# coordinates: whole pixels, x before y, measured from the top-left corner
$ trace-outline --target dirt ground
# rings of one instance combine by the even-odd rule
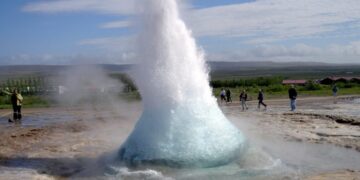
[[[0,156],[0,179],[64,179],[76,177],[82,179],[87,179],[101,171],[102,165],[108,161],[131,131],[141,112],[140,103],[134,103],[125,107],[120,107],[116,110],[99,107],[64,108],[24,109],[24,117],[21,123],[8,123],[9,110],[0,110]],[[339,147],[358,151],[360,156],[360,105],[352,101],[360,97],[340,97],[335,105],[331,97],[298,99],[298,109],[295,113],[288,111],[287,100],[278,100],[268,101],[268,110],[257,110],[255,102],[249,102],[250,110],[242,112],[238,102],[226,105],[222,104],[222,108],[235,107],[236,111],[224,111],[226,115],[232,115],[258,119],[256,126],[260,132],[271,132],[287,141],[304,142],[319,144],[328,144]],[[318,173],[304,178],[311,180],[334,179],[360,179],[360,169],[340,169],[335,171]]]
[[[293,112],[289,111],[290,107],[287,106],[287,100],[277,100],[269,101],[267,110],[241,112],[241,115],[250,118],[255,117],[262,120],[256,126],[265,128],[269,131],[273,132],[290,141],[304,141],[314,143],[323,143],[332,144],[337,146],[356,150],[360,152],[360,103],[352,103],[358,96],[345,96],[343,97],[339,97],[336,103],[334,103],[333,99],[328,97],[308,98],[298,100],[298,104],[297,111]],[[249,106],[253,106],[253,110],[257,106],[256,102],[252,102]]]
[[[9,115],[4,116],[0,118],[0,179],[17,179],[21,178],[30,179],[60,179],[72,177],[76,174],[81,174],[77,177],[87,179],[87,177],[83,177],[80,172],[94,168],[100,171],[101,165],[105,160],[100,157],[105,156],[109,156],[114,150],[118,149],[127,134],[132,130],[133,123],[122,123],[122,120],[137,119],[135,111],[140,112],[138,109],[129,111],[126,117],[121,113],[93,107],[82,107],[77,109],[63,108],[31,109],[24,109],[22,122],[12,123],[7,122]],[[9,110],[1,110],[0,114],[6,114]],[[91,176],[93,174],[86,172],[87,176]],[[95,167],[86,167],[88,165]],[[93,172],[94,176],[97,173]]]
[[[249,109],[243,111],[238,102],[227,104],[222,104],[223,109],[228,116],[239,116],[235,110],[237,110],[241,117],[245,117],[245,121],[251,121],[252,127],[257,133],[266,136],[270,134],[286,141],[293,142],[328,145],[356,151],[360,154],[360,109],[359,96],[343,96],[337,98],[335,102],[332,97],[310,97],[297,100],[297,109],[294,113],[290,111],[289,100],[285,99],[265,101],[268,106],[265,111],[264,106],[259,110],[255,101],[248,102]],[[344,169],[312,175],[303,178],[312,180],[329,179],[360,179],[360,169]],[[225,109],[231,109],[228,113]],[[243,125],[241,122],[239,126]]]

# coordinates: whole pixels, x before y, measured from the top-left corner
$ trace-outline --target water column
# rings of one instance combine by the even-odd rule
[[[136,55],[140,62],[133,72],[133,76],[141,94],[144,110],[133,131],[122,146],[119,153],[120,159],[130,164],[151,163],[162,164],[172,166],[187,166],[208,167],[221,165],[230,162],[240,155],[244,145],[244,138],[240,131],[229,122],[217,105],[216,99],[212,94],[212,90],[209,85],[209,78],[203,54],[198,48],[194,39],[179,15],[178,6],[176,0],[141,0],[139,4],[141,11],[138,23],[139,29]]]

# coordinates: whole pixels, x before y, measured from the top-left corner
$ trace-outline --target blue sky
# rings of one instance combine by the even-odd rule
[[[244,0],[179,0],[181,4],[185,4],[181,10],[184,20],[193,33],[199,45],[206,51],[208,61],[312,61],[342,63],[360,63],[360,1],[356,0]],[[131,25],[132,18],[136,13],[133,0],[6,0],[1,2],[0,11],[0,64],[65,64],[81,62],[104,63],[131,63],[132,39],[136,35]]]

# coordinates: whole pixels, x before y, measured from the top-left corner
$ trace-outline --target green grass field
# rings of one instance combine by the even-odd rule
[[[294,66],[296,65],[283,67],[279,65],[273,66],[274,63],[269,66],[264,65],[258,66],[246,66],[242,63],[230,63],[225,68],[223,63],[218,63],[218,68],[212,67],[216,70],[211,71],[211,79],[210,84],[213,88],[213,92],[214,96],[219,97],[221,88],[230,89],[233,101],[238,101],[240,92],[246,88],[250,100],[256,100],[259,88],[264,90],[265,99],[269,99],[288,98],[288,90],[289,86],[284,86],[280,83],[285,79],[305,79],[311,81],[321,79],[330,76],[351,76],[353,77],[360,76],[360,65],[338,65]],[[56,76],[53,72],[58,68],[64,68],[55,66],[53,67],[21,66],[19,67],[16,66],[12,67],[4,67],[0,77],[0,88],[12,87],[16,87],[23,90],[30,86],[35,92],[35,93],[23,94],[24,98],[23,104],[24,108],[57,106],[60,104],[50,98],[51,94],[45,95],[39,95],[45,93],[36,93],[40,89],[46,89],[47,82],[55,82]],[[119,94],[119,98],[131,101],[141,99],[135,85],[131,79],[124,72],[112,70],[108,72],[110,78],[117,79],[127,87],[123,93]],[[305,86],[299,86],[295,88],[298,90],[299,97],[324,96],[332,96],[331,85],[320,85],[315,83],[311,83]],[[360,95],[360,83],[338,83],[339,90],[338,95]],[[11,108],[10,97],[0,93],[0,109]]]
[[[24,100],[23,105],[24,108],[38,108],[47,107],[58,106],[59,104],[47,97],[43,96],[24,96]],[[321,89],[317,90],[307,90],[302,87],[295,87],[298,91],[298,98],[307,97],[317,97],[332,96],[331,86],[327,86],[323,85]],[[232,93],[232,97],[233,101],[239,101],[239,96],[242,90],[246,89],[248,94],[249,100],[257,100],[257,96],[259,87],[245,87],[229,88],[223,87],[229,89]],[[275,91],[270,87],[261,87],[264,91],[265,99],[279,99],[288,98],[288,94],[287,89],[289,87],[284,86],[284,88],[279,91]],[[360,95],[360,86],[353,86],[355,87],[343,88],[339,89],[338,95]],[[10,96],[0,96],[0,109],[11,109]],[[124,93],[119,96],[121,98],[130,101],[134,100],[138,100],[141,98],[137,92],[131,92],[129,93]],[[213,91],[214,95],[218,98],[221,90],[221,88],[214,88]]]
[[[52,104],[50,100],[49,101],[46,97],[38,96],[24,96],[23,106],[28,108],[28,107],[32,108],[39,107],[50,107],[51,103]],[[12,106],[10,100],[10,96],[0,96],[0,109],[7,109],[12,108]]]
[[[332,94],[331,87],[326,86],[322,89],[318,90],[306,90],[302,88],[304,87],[296,87],[296,88],[298,92],[298,96],[299,98],[306,97],[317,97],[332,96]],[[242,90],[246,89],[248,94],[249,100],[257,100],[258,92],[258,91],[260,87],[239,87],[237,88],[224,88],[230,90],[232,94],[232,99],[233,101],[237,101],[239,100],[239,96]],[[265,100],[266,99],[279,99],[288,98],[288,90],[286,86],[284,90],[279,91],[275,92],[270,90],[266,87],[261,87],[264,91]],[[338,94],[339,95],[360,95],[360,86],[356,86],[358,87],[344,88],[340,88]],[[214,94],[218,99],[220,95],[221,88],[214,88],[213,90]]]

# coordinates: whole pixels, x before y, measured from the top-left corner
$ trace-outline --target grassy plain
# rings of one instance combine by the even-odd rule
[[[298,96],[299,98],[304,97],[317,97],[332,96],[332,94],[331,87],[327,86],[324,86],[324,88],[319,90],[306,90],[302,88],[304,87],[295,87],[298,91]],[[259,88],[255,87],[237,87],[235,88],[228,88],[231,92],[233,101],[239,101],[239,96],[242,90],[246,88],[249,99],[250,100],[255,100],[257,99],[258,91]],[[288,98],[288,91],[286,85],[285,87],[286,89],[279,91],[275,92],[267,90],[267,88],[263,86],[265,99],[279,99]],[[356,87],[355,87],[340,89],[339,90],[338,95],[360,95],[360,85]],[[221,89],[222,88],[214,88],[213,90],[215,97],[219,97]]]
[[[32,96],[22,96],[24,97],[23,106],[26,107],[36,108],[39,107],[49,107],[54,103],[49,98],[42,96],[34,95]],[[0,109],[8,109],[12,108],[12,106],[10,100],[10,96],[0,96]]]
[[[237,101],[241,90],[246,89],[251,99],[257,99],[257,93],[260,88],[264,90],[265,97],[266,99],[287,98],[289,86],[284,86],[280,83],[285,79],[302,79],[310,81],[317,81],[330,76],[345,77],[360,77],[360,64],[333,64],[311,63],[277,63],[265,62],[251,63],[247,62],[243,63],[221,62],[217,62],[215,66],[211,69],[217,69],[210,72],[211,82],[213,89],[214,95],[218,97],[222,88],[229,89],[232,93],[232,99]],[[320,96],[332,96],[332,91],[331,90],[332,86],[328,85],[322,85],[313,84],[305,86],[297,86],[299,97]],[[339,90],[338,95],[360,95],[360,84],[352,83],[337,83]]]
[[[280,82],[284,79],[304,79],[312,81],[331,76],[345,76],[360,77],[360,65],[341,65],[317,64],[313,65],[304,63],[296,65],[292,64],[262,63],[222,63],[219,62],[215,63],[209,63],[211,71],[210,76],[211,79],[210,84],[213,88],[214,95],[218,97],[222,88],[229,89],[232,93],[232,99],[237,101],[241,91],[246,88],[250,100],[256,100],[259,88],[264,89],[265,99],[287,98],[288,86],[283,86]],[[48,82],[47,77],[56,77],[60,71],[67,68],[62,66],[14,66],[4,67],[0,66],[1,71],[0,84],[0,88],[11,86],[19,86],[23,88],[27,87],[26,83],[30,83],[38,88],[42,86]],[[125,75],[131,66],[106,65],[102,67],[109,73],[111,78],[117,79],[127,86],[123,93],[119,94],[120,97],[129,100],[140,99],[140,96],[130,78]],[[23,107],[48,107],[58,105],[51,94],[35,93],[31,95],[23,94],[24,98]],[[319,96],[332,96],[331,86],[325,85],[312,84],[305,86],[300,86],[296,87],[300,97]],[[360,95],[360,84],[352,83],[338,84],[339,90],[339,95]],[[0,109],[11,108],[10,97],[0,93]]]

